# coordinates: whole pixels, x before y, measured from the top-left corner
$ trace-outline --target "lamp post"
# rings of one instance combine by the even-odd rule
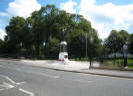
[[[89,32],[91,33],[90,40],[90,46],[91,44],[90,49],[90,69],[92,65],[92,50],[93,50],[92,46],[94,39],[92,35],[92,30]]]
[[[45,46],[45,44],[47,43],[43,42],[43,46]]]
[[[62,31],[63,37],[63,41],[65,41],[65,39],[66,29],[65,27]]]
[[[86,46],[86,52],[85,52],[86,54],[86,58],[88,58],[88,53],[87,55],[88,51],[88,46],[87,42],[88,44],[87,39],[87,31],[86,34],[86,43],[85,48]]]
[[[123,47],[123,51],[124,63],[124,67],[128,66],[127,65],[127,54],[128,48],[127,44],[124,44]]]

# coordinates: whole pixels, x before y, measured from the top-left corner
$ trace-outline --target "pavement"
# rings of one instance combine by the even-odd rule
[[[80,69],[80,62],[74,62],[74,64],[78,63],[78,67],[74,67],[76,65],[71,66],[65,63],[62,64],[61,62],[55,61],[41,61],[21,60],[0,60],[0,96],[133,96],[133,81],[132,79],[124,78],[120,78],[105,76],[89,74],[78,73],[74,72],[61,71],[57,70],[50,69],[50,66],[56,66],[57,68],[66,66],[70,67],[65,69],[69,70],[68,69],[72,70],[74,68],[72,67],[76,68],[74,70]],[[88,68],[87,63],[81,62],[81,64],[84,64],[81,69],[88,70],[85,68]],[[47,67],[41,66],[41,62],[44,66],[46,63]],[[62,65],[57,65],[61,63]],[[49,65],[52,64],[54,65]]]
[[[133,79],[133,71],[127,71],[113,70],[97,69],[89,69],[90,65],[89,66],[89,62],[85,62],[73,61],[67,61],[67,62],[52,60],[5,60],[9,62],[14,62],[16,64],[24,64],[38,67],[42,67],[56,70],[61,71],[74,72],[79,73],[90,74],[97,75],[106,76],[115,77],[124,78],[128,78]],[[93,62],[93,66],[97,67],[99,66],[98,62]],[[21,62],[22,63],[17,63],[17,62]]]

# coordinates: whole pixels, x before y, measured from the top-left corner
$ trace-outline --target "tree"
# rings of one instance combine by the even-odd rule
[[[3,54],[4,52],[5,42],[4,41],[0,39],[0,53]]]
[[[133,34],[130,34],[129,45],[129,51],[132,55],[133,53]]]
[[[77,30],[75,29],[71,34],[70,38],[70,42],[68,42],[68,52],[70,56],[70,57],[77,58],[85,57],[85,32],[84,34],[83,30]]]
[[[121,42],[121,39],[118,32],[116,30],[112,30],[109,36],[108,37],[105,41],[105,45],[109,48],[111,53],[115,53],[121,49],[122,47],[123,42]]]
[[[20,53],[20,48],[23,46],[25,34],[24,35],[25,30],[24,32],[25,23],[25,19],[21,17],[17,17],[19,16],[15,17],[11,18],[11,19],[8,26],[6,26],[6,31],[8,40],[7,40],[9,47],[10,52]],[[11,51],[10,49],[11,47]]]
[[[23,38],[25,38],[23,42],[24,42],[24,46],[26,50],[25,55],[29,57],[33,57],[35,55],[35,51],[34,40],[34,35],[32,30],[33,26],[33,21],[31,17],[27,17],[29,18],[26,18],[25,23],[26,21],[24,28],[24,32],[22,33],[26,36]]]
[[[112,30],[110,34],[106,40],[105,39],[105,43],[106,47],[110,50],[110,53],[115,53],[114,63],[115,65],[116,54],[118,51],[122,49],[122,45],[121,38],[119,38],[119,34],[116,30]]]
[[[33,20],[32,25],[32,30],[34,39],[33,42],[34,40],[35,52],[36,55],[39,59],[40,53],[40,46],[43,44],[45,36],[44,33],[45,33],[44,26],[45,23],[43,18],[42,18],[40,13],[38,12],[40,11],[34,11],[32,14],[31,20],[32,19]]]
[[[119,34],[120,42],[118,42],[122,44],[120,46],[121,50],[118,51],[121,53],[123,53],[123,45],[127,43],[129,40],[129,35],[127,31],[125,30],[120,30],[118,34]]]
[[[6,30],[7,36],[5,37],[5,41],[7,45],[7,49],[8,53],[12,53],[24,55],[34,55],[32,54],[33,52],[33,41],[34,43],[33,38],[34,40],[32,29],[32,22],[33,22],[31,18],[30,17],[26,19],[25,19],[22,17],[16,16],[18,17],[15,17],[11,18],[10,22],[8,26],[6,26]]]
[[[105,41],[105,45],[110,51],[110,53],[115,53],[115,58],[116,60],[116,53],[119,52],[123,54],[123,45],[126,44],[127,40],[128,42],[129,34],[128,35],[127,31],[123,30],[118,31],[114,30],[113,29],[108,37]],[[114,61],[115,64],[115,60]]]
[[[50,39],[52,36],[52,32],[54,32],[55,26],[55,22],[56,18],[55,17],[58,10],[57,9],[54,5],[47,5],[46,7],[42,7],[39,11],[36,11],[32,13],[32,17],[31,17],[33,20],[33,28],[34,38],[36,53],[37,56],[39,56],[41,52],[41,49],[40,49],[44,42],[45,42],[46,46],[47,44],[47,43]]]
[[[78,18],[75,14],[76,21],[75,18],[73,22],[74,26],[70,31],[67,36],[68,44],[68,51],[71,57],[75,58],[79,57],[77,58],[84,58],[86,55],[86,39],[88,44],[87,50],[88,50],[87,56],[88,55],[90,57],[98,55],[98,48],[101,43],[101,41],[98,37],[96,30],[91,27],[91,23],[88,21],[84,19],[83,18],[82,16],[78,16]],[[93,42],[90,41],[91,38],[93,38]],[[87,38],[86,36],[87,33]]]
[[[59,45],[60,43],[58,39],[54,38],[50,38],[50,40],[47,45],[47,47],[46,45],[44,49],[46,50],[44,50],[45,56],[46,58],[57,59],[59,54]]]
[[[67,13],[68,12],[60,10],[53,5],[47,5],[38,10],[39,11],[35,11],[30,15],[32,16],[25,19],[22,17],[15,17],[11,18],[9,25],[6,28],[7,36],[5,37],[5,41],[8,46],[7,47],[8,51],[14,53],[19,53],[23,50],[25,56],[36,55],[36,57],[40,57],[43,52],[46,56],[50,57],[53,56],[48,54],[53,54],[53,55],[57,54],[58,50],[56,49],[59,42],[65,39],[68,43],[68,51],[70,54],[70,56],[74,56],[76,59],[77,57],[80,58],[85,57],[85,47],[86,39],[88,40],[88,50],[90,50],[92,50],[95,55],[95,57],[98,52],[98,48],[100,44],[101,41],[100,40],[98,37],[96,30],[91,27],[91,23],[85,19],[84,18],[84,17],[80,15]],[[89,41],[92,36],[94,38],[94,42],[93,44]],[[93,54],[88,51],[88,56],[92,55],[90,54]],[[45,47],[44,49],[43,43],[45,43]],[[93,30],[93,32],[90,32],[90,30]],[[90,46],[94,47],[90,49]],[[83,46],[81,47],[77,48],[79,47],[77,46]],[[54,53],[49,53],[49,52],[53,52]],[[88,34],[87,37],[86,36],[86,34]],[[64,34],[63,32],[64,29]]]

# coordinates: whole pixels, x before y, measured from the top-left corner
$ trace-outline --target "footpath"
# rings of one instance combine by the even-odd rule
[[[90,65],[89,67],[89,62],[84,62],[74,61],[70,61],[66,62],[53,60],[12,60],[14,59],[10,60],[1,60],[0,58],[0,63],[1,61],[3,62],[7,62],[15,64],[24,64],[33,66],[51,69],[61,71],[71,72],[80,73],[88,74],[97,75],[106,76],[115,77],[124,78],[133,79],[133,71],[127,71],[113,70],[97,69],[89,69]],[[95,61],[94,64],[95,66],[99,66],[98,65]]]

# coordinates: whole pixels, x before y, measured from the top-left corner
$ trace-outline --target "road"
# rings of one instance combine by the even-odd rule
[[[27,65],[20,64],[16,64],[9,62],[5,62],[0,61],[0,96],[133,96],[133,80],[131,79],[127,79],[111,77],[102,76],[86,74],[76,73],[59,71],[43,68],[39,67],[35,67]]]

